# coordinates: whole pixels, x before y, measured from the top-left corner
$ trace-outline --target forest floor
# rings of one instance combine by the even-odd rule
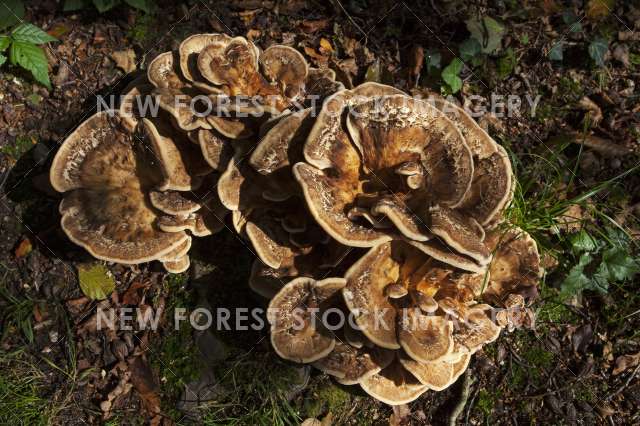
[[[25,70],[5,64],[0,69],[0,424],[160,424],[298,424],[307,417],[331,418],[334,424],[445,424],[460,401],[464,379],[444,392],[429,392],[408,406],[395,410],[366,396],[363,392],[335,384],[326,375],[280,361],[270,348],[267,330],[201,332],[173,326],[175,308],[263,307],[265,303],[246,286],[252,257],[242,241],[227,231],[197,241],[191,271],[175,275],[164,274],[156,263],[131,267],[97,262],[67,239],[59,225],[59,196],[48,184],[48,169],[58,146],[74,128],[96,110],[96,95],[116,95],[156,54],[176,48],[187,35],[204,32],[223,32],[250,38],[263,48],[273,43],[288,44],[303,52],[315,65],[332,67],[346,85],[378,80],[419,95],[431,91],[448,94],[480,112],[478,120],[511,155],[519,181],[509,219],[532,234],[542,251],[545,273],[540,286],[535,329],[507,333],[475,355],[470,366],[468,396],[458,424],[640,424],[640,285],[638,257],[640,201],[640,70],[640,7],[613,0],[565,2],[559,0],[479,2],[443,1],[280,1],[262,0],[162,2],[149,14],[122,4],[102,14],[92,6],[68,13],[54,0],[26,3],[25,19],[59,39],[46,45],[52,90],[35,83]],[[125,306],[164,311],[158,330],[120,330],[117,335],[96,328],[96,309]],[[77,273],[106,269],[116,289],[103,301],[92,300],[83,294]]]

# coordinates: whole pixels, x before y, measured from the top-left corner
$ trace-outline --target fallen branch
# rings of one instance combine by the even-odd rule
[[[470,386],[473,380],[470,373],[470,369],[467,369],[464,374],[461,388],[461,392],[460,397],[456,405],[453,409],[449,417],[449,421],[448,422],[449,426],[455,426],[457,419],[464,409],[468,400],[470,388]]]

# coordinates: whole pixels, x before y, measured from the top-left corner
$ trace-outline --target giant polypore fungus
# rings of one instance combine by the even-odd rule
[[[305,161],[294,165],[294,173],[302,187],[311,213],[328,234],[346,246],[371,247],[401,237],[420,243],[430,242],[445,245],[480,268],[488,263],[490,252],[483,240],[485,226],[499,219],[511,197],[512,171],[506,153],[460,108],[446,114],[436,107],[452,111],[449,102],[441,101],[433,105],[426,101],[414,99],[395,89],[374,83],[367,83],[350,90],[339,91],[326,100],[311,130],[304,148]]]
[[[350,90],[342,90],[327,99],[312,125],[296,127],[295,140],[303,140],[279,149],[256,149],[252,155],[253,164],[280,164],[288,179],[290,167],[303,193],[281,189],[278,193],[304,198],[308,213],[337,245],[372,248],[357,259],[348,261],[341,301],[327,297],[317,315],[334,309],[354,321],[339,328],[305,327],[303,333],[309,340],[322,339],[325,351],[315,351],[312,364],[343,384],[359,384],[367,393],[384,402],[395,405],[410,402],[429,389],[439,391],[447,388],[467,369],[473,354],[499,337],[502,327],[513,328],[532,324],[531,312],[526,306],[533,298],[539,274],[539,259],[535,242],[523,231],[500,225],[512,196],[514,181],[507,153],[460,108],[438,98],[434,104],[409,97],[394,88],[369,82]],[[304,282],[313,283],[327,275],[317,275],[319,267],[296,268],[296,273],[254,265],[252,280],[264,283],[266,275],[272,292],[293,276],[306,276]],[[281,348],[295,345],[288,339],[300,335],[271,325],[277,335],[276,350],[287,359],[302,360],[282,354]],[[287,283],[272,299],[270,309],[290,311],[292,305],[282,305],[282,297],[293,290]],[[263,139],[292,140],[293,134],[271,126]],[[247,190],[263,191],[271,182],[248,177]],[[309,255],[296,254],[292,258],[304,267]],[[301,297],[296,306],[306,306]],[[333,350],[321,356],[333,344]]]
[[[273,348],[282,358],[310,364],[346,385],[360,385],[368,394],[391,405],[411,402],[428,390],[441,391],[456,381],[469,365],[473,354],[499,337],[501,330],[533,325],[533,315],[528,306],[537,294],[540,264],[536,243],[529,235],[504,221],[515,183],[507,153],[460,108],[440,98],[434,102],[413,98],[393,87],[368,82],[347,91],[331,71],[311,68],[295,48],[277,45],[262,50],[245,38],[216,34],[198,34],[185,39],[176,51],[162,53],[150,62],[146,75],[135,79],[126,90],[119,112],[100,112],[79,126],[62,145],[51,167],[51,184],[65,196],[60,206],[62,226],[69,238],[100,259],[132,264],[159,259],[171,273],[188,269],[192,237],[210,235],[226,227],[235,229],[256,256],[249,281],[250,287],[270,301],[268,314]],[[144,111],[154,110],[138,100],[147,95],[158,101],[159,111],[151,117]],[[319,112],[311,107],[324,99]],[[223,222],[231,211],[229,227]]]
[[[473,354],[499,337],[502,327],[512,327],[514,323],[502,320],[527,313],[523,302],[521,311],[506,303],[493,307],[483,302],[496,299],[497,292],[508,293],[508,300],[521,296],[515,288],[505,289],[505,283],[530,282],[532,271],[537,275],[539,260],[533,252],[530,238],[518,230],[507,231],[493,230],[486,237],[497,243],[491,245],[495,250],[490,266],[481,273],[466,271],[432,257],[411,243],[399,240],[386,242],[372,248],[351,266],[345,275],[345,282],[332,288],[331,296],[309,298],[315,294],[323,294],[314,289],[321,284],[310,278],[299,278],[284,286],[271,301],[269,319],[272,324],[272,342],[281,356],[300,362],[308,362],[345,384],[359,384],[367,393],[388,404],[403,404],[415,399],[427,390],[441,391],[454,383],[468,366]],[[287,318],[293,318],[295,308],[303,309],[309,324],[315,312],[314,328],[303,326],[297,333],[276,324],[277,312],[283,312]],[[309,342],[323,341],[322,351],[315,345],[311,362],[284,352],[282,348],[300,347],[300,334]],[[320,320],[331,310],[342,313],[346,320],[339,329],[328,327]],[[513,255],[524,250],[531,254],[514,265]],[[342,299],[335,298],[340,286]],[[516,266],[507,271],[505,265]],[[291,319],[288,324],[291,328],[295,322]],[[500,241],[500,235],[509,237]]]
[[[111,117],[105,111],[91,117],[83,123],[65,140],[54,159],[50,172],[51,183],[56,190],[66,194],[60,206],[62,228],[71,240],[84,248],[97,258],[121,263],[130,264],[159,260],[173,264],[178,261],[183,262],[192,239],[184,232],[164,232],[156,224],[161,212],[153,207],[148,197],[149,191],[161,184],[163,178],[158,160],[150,153],[147,141],[135,136],[125,128],[118,115]]]
[[[104,112],[87,120],[64,142],[50,171],[53,187],[66,194],[61,206],[63,228],[72,240],[81,245],[98,258],[130,264],[154,260],[161,260],[170,272],[179,272],[189,268],[188,254],[192,236],[205,236],[222,230],[228,210],[218,197],[218,180],[234,156],[242,155],[251,149],[260,128],[298,102],[317,101],[341,88],[333,72],[311,68],[301,54],[291,47],[275,45],[263,51],[242,37],[233,38],[223,34],[197,34],[185,39],[176,51],[162,53],[150,62],[145,76],[137,77],[126,89],[118,112]],[[268,255],[268,247],[260,244],[264,233],[251,220],[248,234],[274,266],[279,266],[279,259],[287,254]],[[310,241],[301,238],[301,245],[311,245]]]

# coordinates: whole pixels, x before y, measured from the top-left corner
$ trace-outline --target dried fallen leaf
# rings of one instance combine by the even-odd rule
[[[325,28],[329,25],[330,21],[327,19],[319,19],[317,20],[303,20],[300,26],[301,30],[306,33],[313,33],[321,30]]]
[[[545,14],[546,15],[550,15],[555,13],[559,11],[560,9],[555,0],[542,0],[541,2],[541,6]]]
[[[623,355],[616,358],[614,369],[612,373],[614,375],[622,374],[621,373],[630,368],[636,367],[640,362],[640,352],[632,355]]]
[[[616,157],[630,154],[631,150],[625,147],[619,145],[610,140],[592,135],[583,135],[577,132],[571,134],[572,138],[571,141],[577,144],[582,144],[596,151],[600,154],[607,157]]]
[[[624,65],[624,67],[629,68],[631,65],[629,54],[629,47],[625,44],[618,44],[613,50],[612,57]]]
[[[250,40],[251,41],[253,41],[257,39],[261,36],[262,32],[259,30],[255,29],[251,29],[247,31],[246,38]]]
[[[133,49],[130,48],[125,50],[120,51],[116,51],[111,54],[111,57],[114,61],[117,67],[123,70],[124,72],[129,73],[136,69],[136,55]]]
[[[589,0],[586,6],[585,13],[586,17],[593,20],[597,20],[608,16],[611,12],[614,6],[615,0]]]
[[[134,387],[140,396],[148,413],[153,416],[160,413],[160,398],[158,392],[158,387],[154,380],[152,372],[147,363],[140,357],[136,357],[129,363],[131,374],[131,381]]]
[[[578,102],[578,106],[583,110],[587,111],[589,115],[590,122],[593,127],[597,127],[601,120],[602,120],[603,116],[602,112],[599,106],[589,98],[585,96]]]
[[[330,42],[330,41],[325,38],[321,38],[320,41],[320,51],[323,52],[330,53],[334,51],[334,50]]]
[[[578,204],[571,204],[560,216],[556,218],[559,227],[561,231],[568,233],[572,233],[576,232],[580,230],[582,226],[583,218],[584,220],[582,207]]]
[[[130,286],[124,294],[122,298],[122,303],[125,305],[137,305],[140,303],[142,295],[141,296],[142,290],[146,289],[151,283],[148,281],[136,281],[130,285]]]
[[[324,62],[328,59],[322,55],[318,53],[312,48],[308,46],[305,46],[304,49],[305,53],[309,56],[319,61]]]
[[[17,246],[14,252],[16,258],[23,258],[25,257],[32,251],[33,247],[31,242],[29,238],[27,237],[23,237],[23,238]]]
[[[422,69],[425,62],[425,55],[423,47],[419,45],[413,45],[410,51],[409,58],[409,68],[412,76],[414,77],[416,82],[420,74]]]
[[[132,385],[129,381],[131,374],[130,372],[125,372],[120,379],[120,380],[116,387],[107,394],[107,399],[100,403],[100,407],[103,413],[103,419],[107,419],[111,417],[111,412],[113,404],[118,397],[126,396],[130,391],[132,389]]]

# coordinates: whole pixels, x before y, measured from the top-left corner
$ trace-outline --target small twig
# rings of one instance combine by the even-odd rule
[[[465,415],[465,426],[468,425],[469,421],[469,417],[472,409],[474,405],[480,389],[476,388],[474,391],[470,401],[467,407]]]
[[[463,411],[468,399],[469,395],[470,386],[472,382],[471,374],[469,368],[464,374],[461,388],[461,392],[459,400],[456,405],[453,409],[449,417],[449,421],[448,422],[449,426],[455,426],[458,417]]]
[[[623,390],[627,388],[640,369],[640,363],[631,374],[623,385],[619,388],[616,391],[605,398],[605,401],[609,401],[615,396],[622,392]]]

